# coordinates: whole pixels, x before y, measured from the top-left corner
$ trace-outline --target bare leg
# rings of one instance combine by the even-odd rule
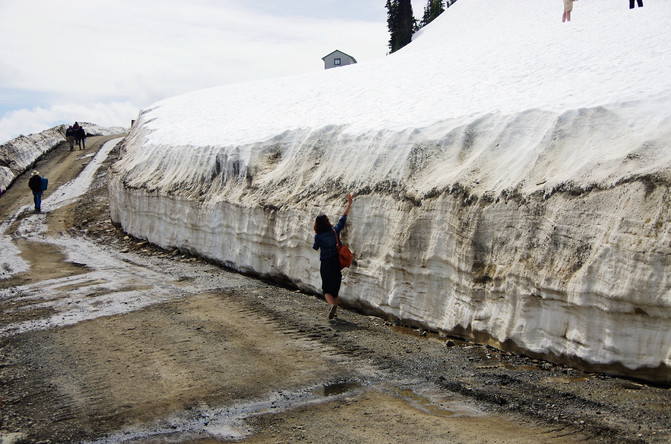
[[[326,300],[329,305],[329,311],[328,315],[329,319],[332,319],[337,316],[337,308],[340,300],[339,296],[333,297],[331,294],[327,293],[324,295]]]

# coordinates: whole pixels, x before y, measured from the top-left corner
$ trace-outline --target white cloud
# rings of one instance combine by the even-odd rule
[[[0,104],[0,143],[18,135],[46,129],[45,122],[67,123],[72,119],[90,121],[103,125],[117,125],[135,118],[139,109],[166,97],[211,86],[284,76],[324,69],[320,58],[337,48],[355,56],[360,63],[385,56],[387,40],[384,0],[312,0],[308,2],[287,2],[287,8],[277,12],[277,1],[183,0],[64,0],[57,2],[50,0],[0,0],[0,40],[13,44],[0,46],[0,92],[21,91],[26,98],[26,103]],[[354,19],[359,9],[368,21]]]

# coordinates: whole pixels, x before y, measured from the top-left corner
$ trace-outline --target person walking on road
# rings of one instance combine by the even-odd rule
[[[75,131],[73,127],[69,126],[65,134],[70,147],[70,151],[74,151],[75,135]]]
[[[345,209],[336,226],[332,226],[326,214],[317,215],[314,225],[315,234],[313,248],[315,250],[320,250],[320,273],[322,281],[322,289],[325,299],[329,306],[328,318],[333,319],[337,314],[337,310],[340,300],[339,293],[342,277],[337,246],[338,241],[337,237],[346,224],[347,216],[350,210],[353,199],[351,194],[347,195],[348,202]]]
[[[73,126],[74,133],[75,137],[75,141],[78,147],[81,148],[81,144],[80,135],[79,131],[81,127],[80,126],[78,122],[75,122]]]
[[[28,185],[33,193],[34,199],[34,204],[35,212],[40,213],[41,211],[41,202],[43,190],[42,187],[42,179],[40,176],[38,171],[33,171],[29,180]]]
[[[86,132],[83,127],[79,126],[79,127],[76,131],[76,139],[80,150],[85,149],[86,133]]]
[[[80,127],[77,131],[78,138],[80,142],[80,149],[86,149],[85,145],[86,139],[86,132],[83,127]]]

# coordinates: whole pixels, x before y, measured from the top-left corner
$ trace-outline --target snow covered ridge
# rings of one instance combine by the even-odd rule
[[[313,217],[324,211],[334,221],[343,207],[346,192],[354,192],[355,200],[343,239],[356,254],[356,264],[347,272],[341,296],[348,303],[436,329],[576,365],[595,367],[652,380],[671,382],[671,262],[671,196],[671,2],[653,1],[634,11],[603,0],[576,3],[571,23],[561,24],[561,6],[535,0],[466,0],[455,3],[410,45],[385,59],[303,76],[212,89],[167,99],[143,111],[128,137],[123,157],[113,168],[110,183],[111,216],[129,232],[159,245],[190,250],[245,272],[289,280],[300,288],[316,291],[320,286],[318,254],[311,249]]]
[[[59,125],[42,132],[25,136],[20,136],[0,145],[0,188],[4,190],[21,174],[31,167],[36,160],[66,140],[64,135],[68,125]],[[126,133],[129,129],[117,127],[102,127],[91,123],[81,122],[88,135],[95,136],[112,135]]]

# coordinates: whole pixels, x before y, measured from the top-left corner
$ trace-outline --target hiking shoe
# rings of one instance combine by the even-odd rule
[[[330,319],[332,319],[336,317],[337,315],[337,306],[335,305],[331,305],[329,310],[328,317]]]

